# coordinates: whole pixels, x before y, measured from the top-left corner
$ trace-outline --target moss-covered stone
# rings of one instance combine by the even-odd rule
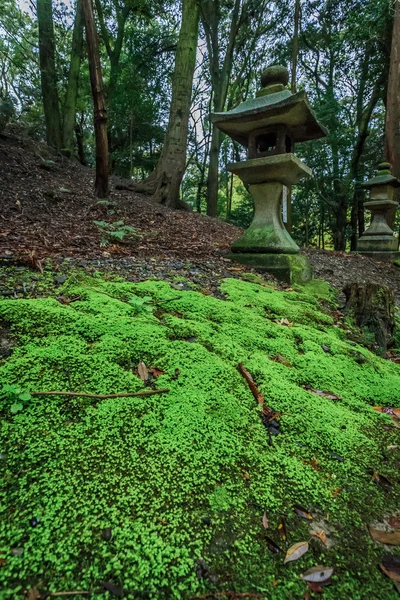
[[[370,539],[366,525],[399,508],[400,497],[398,480],[399,452],[385,450],[389,444],[398,444],[399,429],[385,429],[391,418],[373,411],[372,405],[393,405],[400,385],[400,368],[349,342],[309,289],[283,293],[261,284],[227,279],[221,286],[228,298],[227,302],[192,291],[175,291],[166,282],[149,281],[138,284],[102,281],[98,278],[69,281],[61,289],[62,296],[82,299],[65,306],[53,299],[0,301],[0,321],[8,323],[17,346],[10,357],[0,360],[1,460],[3,480],[0,492],[0,600],[18,600],[24,589],[37,585],[42,591],[98,590],[101,582],[110,581],[126,590],[126,598],[182,598],[225,590],[258,593],[266,599],[304,598],[305,587],[298,574],[319,563],[336,567],[332,583],[323,594],[326,600],[341,598],[393,600],[397,597],[391,582],[377,568],[385,550]],[[71,390],[105,394],[141,390],[145,386],[135,372],[139,360],[164,371],[154,385],[169,388],[169,394],[144,398],[117,398],[94,403],[88,399],[57,396],[26,398],[16,415],[11,410],[12,398],[3,385],[19,385],[25,390]],[[283,556],[269,552],[261,519],[265,510],[271,523],[267,533],[285,550],[293,543],[310,539],[310,524],[296,516],[292,508],[295,502],[312,511],[333,542],[329,549],[312,537],[309,551],[299,560],[283,566]],[[236,367],[240,361],[249,369],[265,397],[265,403],[280,413],[280,434],[270,440],[260,418],[260,409]],[[393,482],[393,491],[387,494],[370,479],[374,470]],[[275,529],[281,515],[286,515],[290,540],[281,542]],[[304,386],[335,393],[341,400],[318,396]],[[102,537],[103,529],[111,527],[112,539]],[[324,285],[319,292],[330,300]],[[310,464],[315,456],[318,471]]]
[[[295,254],[275,254],[235,252],[226,256],[232,260],[259,270],[268,272],[278,279],[291,285],[296,284],[304,284],[308,282],[312,279],[312,268],[308,258],[303,255]]]

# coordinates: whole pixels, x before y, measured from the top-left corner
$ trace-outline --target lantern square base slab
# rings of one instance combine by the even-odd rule
[[[400,260],[400,251],[358,251],[357,249],[356,253],[373,259],[382,262],[394,262]]]
[[[229,253],[226,257],[233,261],[243,264],[258,270],[267,272],[274,276],[278,280],[286,282],[290,285],[295,284],[304,284],[311,280],[313,275],[311,265],[307,257],[297,254],[270,254],[256,253]]]

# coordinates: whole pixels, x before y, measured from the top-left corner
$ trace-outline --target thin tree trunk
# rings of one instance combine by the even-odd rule
[[[94,108],[94,123],[96,143],[96,169],[95,192],[96,196],[100,198],[104,198],[108,196],[109,190],[109,160],[107,130],[107,112],[105,102],[97,33],[95,25],[92,0],[83,0],[83,9],[85,22],[90,76]]]
[[[246,15],[246,3],[244,2],[241,9],[241,0],[235,0],[233,8],[227,45],[225,55],[220,66],[219,37],[218,25],[220,20],[219,3],[208,0],[208,2],[202,4],[202,20],[206,35],[208,51],[210,58],[211,77],[213,92],[213,112],[222,112],[225,105],[232,68],[233,57],[238,33]],[[216,218],[218,210],[218,169],[219,155],[222,138],[219,130],[213,124],[210,151],[210,159],[207,183],[207,214]]]
[[[199,8],[197,0],[183,0],[182,11],[182,21],[176,53],[175,64],[172,86],[172,95],[168,127],[160,158],[154,174],[150,178],[151,182],[150,186],[154,191],[153,198],[155,202],[174,208],[187,208],[186,204],[180,200],[179,195],[180,186],[186,169],[186,158],[190,108],[192,95],[192,88],[196,57],[199,17]]]
[[[392,172],[394,176],[400,179],[400,2],[395,1],[395,12],[393,25],[389,75],[386,109],[386,124],[385,128],[386,144],[386,158],[392,167]],[[389,225],[393,228],[395,217],[395,210],[388,220]],[[396,190],[395,200],[400,201],[400,192]]]
[[[221,132],[214,126],[213,126],[210,150],[210,159],[208,172],[207,191],[207,216],[216,217],[218,213],[218,198],[219,176],[219,155],[221,143]]]
[[[66,152],[68,156],[72,156],[74,147],[74,133],[76,114],[76,106],[81,58],[82,57],[83,35],[83,26],[84,22],[83,15],[82,0],[77,0],[76,13],[73,32],[69,75],[64,107],[62,139],[63,148]]]
[[[48,145],[60,150],[61,146],[61,126],[57,85],[57,80],[55,66],[55,52],[54,29],[52,13],[52,0],[37,0],[37,11],[39,35],[39,54],[43,103],[46,129],[46,137]]]
[[[78,154],[79,161],[82,165],[87,166],[87,163],[83,141],[83,137],[82,126],[81,124],[76,124],[75,127],[75,132],[77,144]]]
[[[299,38],[300,16],[300,0],[296,0],[295,6],[294,23],[294,32],[292,50],[292,61],[291,84],[291,89],[292,93],[296,93],[297,65],[299,49]]]
[[[373,111],[381,95],[381,89],[383,81],[383,74],[375,83],[371,96],[367,106],[358,116],[358,133],[356,142],[353,152],[350,173],[351,180],[356,180],[358,173],[360,161],[369,132],[368,128]],[[357,228],[358,224],[359,204],[359,195],[357,189],[357,183],[355,183],[352,201],[351,216],[351,245],[350,250],[355,251],[357,246],[358,236]],[[359,94],[364,95],[364,84],[360,88]],[[367,54],[365,64],[368,64],[368,56]]]

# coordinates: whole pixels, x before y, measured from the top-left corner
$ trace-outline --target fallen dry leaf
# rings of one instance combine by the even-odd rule
[[[307,582],[320,584],[325,582],[330,579],[334,571],[334,568],[321,566],[318,565],[309,569],[304,573],[301,576],[302,579]]]
[[[369,530],[372,538],[376,541],[383,544],[394,545],[400,545],[400,531],[387,532],[370,527],[369,526]]]
[[[267,543],[268,548],[271,552],[276,553],[280,553],[281,551],[279,547],[272,539],[266,536],[265,539]]]
[[[333,400],[340,400],[343,399],[339,396],[330,392],[327,392],[320,390],[315,389],[311,387],[306,386],[306,389],[316,395],[327,398]]]
[[[311,582],[308,581],[306,582],[309,589],[310,590],[315,593],[323,593],[323,589],[319,583]]]
[[[375,472],[374,472],[371,479],[375,483],[381,487],[385,492],[390,493],[392,490],[392,485],[390,481],[385,477]]]
[[[282,540],[285,541],[287,540],[287,534],[286,521],[284,517],[282,517],[277,527],[277,530]]]
[[[373,407],[373,410],[380,412],[380,413],[387,414],[399,420],[400,420],[400,408],[386,407],[380,407],[376,406],[378,407]]]
[[[307,520],[312,520],[313,518],[312,514],[308,511],[299,505],[297,505],[297,504],[293,506],[293,508],[297,515]]]
[[[35,588],[32,588],[28,590],[25,597],[26,600],[39,600],[41,597],[41,595],[39,591]]]
[[[268,529],[269,525],[268,519],[266,513],[264,513],[262,520],[263,525],[265,529]]]
[[[399,448],[399,446],[397,445],[389,445],[388,447],[387,445],[387,450],[395,450]]]
[[[394,529],[400,529],[400,516],[392,516],[388,519],[387,520],[388,524]]]
[[[337,487],[332,493],[332,495],[334,498],[338,496],[342,491],[343,488],[341,487]]]
[[[284,565],[288,562],[297,560],[307,552],[309,548],[309,546],[308,542],[299,542],[290,547],[287,552],[284,561]]]
[[[313,537],[316,537],[320,539],[325,546],[327,546],[327,540],[325,532],[322,530],[318,532],[312,534]]]
[[[166,373],[162,370],[155,367],[150,367],[152,368],[148,369],[148,372],[152,374],[154,378],[156,378],[160,376],[165,374]]]
[[[279,322],[279,320],[276,322],[282,325],[290,327],[293,326],[293,322],[291,322],[287,319],[286,318],[282,318]]]
[[[319,471],[320,469],[319,464],[316,458],[314,456],[313,459],[311,461],[303,459],[302,460],[305,464],[309,464],[313,469]]]
[[[391,579],[396,582],[400,582],[400,557],[393,556],[387,555],[383,557],[380,567],[385,574]]]
[[[144,382],[148,381],[149,377],[149,372],[144,362],[140,362],[138,365],[138,373],[143,382]]]

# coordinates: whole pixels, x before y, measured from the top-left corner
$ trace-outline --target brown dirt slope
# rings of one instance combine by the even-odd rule
[[[48,256],[78,256],[95,257],[103,255],[105,251],[114,256],[137,254],[149,256],[169,254],[188,257],[218,257],[229,249],[230,244],[240,233],[239,229],[222,221],[197,214],[171,210],[153,203],[148,197],[125,190],[116,189],[117,182],[113,180],[108,206],[98,202],[93,193],[94,172],[50,151],[45,145],[35,143],[26,138],[0,135],[0,256],[13,256],[20,259],[34,251],[39,259]],[[105,248],[100,246],[102,235],[94,221],[121,222],[136,228],[137,236],[130,239],[128,243],[111,245]]]
[[[240,229],[216,219],[197,214],[171,210],[153,203],[150,198],[127,190],[117,189],[119,181],[113,180],[108,206],[98,202],[93,193],[94,172],[52,152],[44,145],[31,140],[7,134],[0,137],[0,258],[9,258],[28,264],[47,257],[65,258],[112,259],[134,256],[136,260],[177,258],[199,263],[208,262],[220,263],[232,242],[240,233]],[[325,280],[340,290],[346,282],[367,281],[387,285],[394,289],[400,304],[400,269],[361,256],[308,249],[307,253],[313,265],[315,276]],[[136,228],[137,236],[122,243],[112,243],[106,247],[101,246],[102,233],[93,221],[122,222]]]

